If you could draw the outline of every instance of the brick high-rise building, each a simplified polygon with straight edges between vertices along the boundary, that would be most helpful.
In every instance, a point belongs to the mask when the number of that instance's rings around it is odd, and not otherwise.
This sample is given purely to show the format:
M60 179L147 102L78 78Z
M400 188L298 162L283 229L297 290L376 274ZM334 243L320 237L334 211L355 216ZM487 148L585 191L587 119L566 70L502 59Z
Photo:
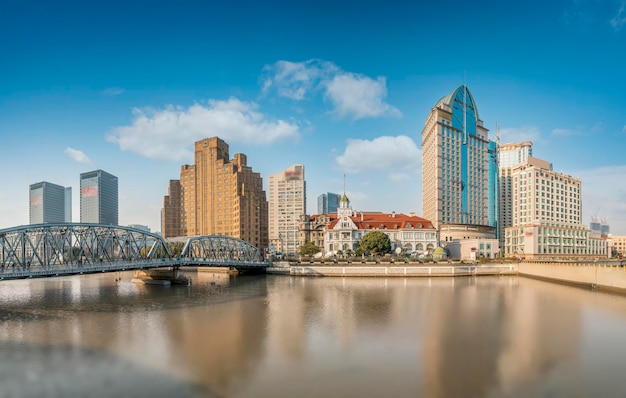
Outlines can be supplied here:
M163 237L170 237L185 236L183 227L182 206L182 190L180 180L170 180L168 190L168 194L164 198L164 204L161 213L161 233Z
M180 219L181 226L180 235L188 236L205 235L221 235L235 237L246 241L265 251L268 245L268 207L262 179L259 173L255 173L247 164L247 157L243 154L235 154L233 159L229 160L229 148L227 143L216 136L195 142L194 165L181 165L180 187L182 193ZM173 209L164 209L163 213L167 217L172 214Z

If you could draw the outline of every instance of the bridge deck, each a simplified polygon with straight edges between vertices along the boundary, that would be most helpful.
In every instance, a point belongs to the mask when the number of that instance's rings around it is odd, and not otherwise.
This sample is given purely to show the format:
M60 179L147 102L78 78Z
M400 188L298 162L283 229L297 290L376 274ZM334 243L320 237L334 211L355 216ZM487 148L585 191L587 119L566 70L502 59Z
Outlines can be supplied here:
M163 259L128 261L118 261L111 263L106 262L100 263L78 264L70 264L62 266L57 265L45 267L38 266L30 267L15 266L7 267L0 267L0 280L57 276L95 273L116 272L134 270L170 267L191 266L204 267L202 266L219 267L228 267L236 269L261 269L267 267L267 263L263 262L245 261L211 261L203 259L196 259L178 258L176 259Z

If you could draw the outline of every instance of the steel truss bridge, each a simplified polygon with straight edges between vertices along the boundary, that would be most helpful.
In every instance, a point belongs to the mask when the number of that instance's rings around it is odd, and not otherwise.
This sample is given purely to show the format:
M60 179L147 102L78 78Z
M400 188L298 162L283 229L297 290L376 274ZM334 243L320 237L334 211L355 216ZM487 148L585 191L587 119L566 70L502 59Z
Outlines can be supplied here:
M267 265L260 250L251 244L240 239L216 235L179 238L168 242L159 235L142 230L128 227L109 225L78 223L59 223L21 226L0 230L0 279L37 277L159 268L165 267L196 266L228 267L240 270L264 269ZM173 256L168 243L178 242L184 245L180 256Z

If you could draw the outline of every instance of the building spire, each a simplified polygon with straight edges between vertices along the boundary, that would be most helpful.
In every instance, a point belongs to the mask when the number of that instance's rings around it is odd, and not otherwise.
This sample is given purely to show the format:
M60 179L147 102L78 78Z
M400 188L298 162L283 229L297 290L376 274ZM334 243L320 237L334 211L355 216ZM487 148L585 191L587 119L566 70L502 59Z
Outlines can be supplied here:
M348 207L349 203L349 199L347 198L346 191L346 176L344 172L344 192L342 197L340 200L340 207Z

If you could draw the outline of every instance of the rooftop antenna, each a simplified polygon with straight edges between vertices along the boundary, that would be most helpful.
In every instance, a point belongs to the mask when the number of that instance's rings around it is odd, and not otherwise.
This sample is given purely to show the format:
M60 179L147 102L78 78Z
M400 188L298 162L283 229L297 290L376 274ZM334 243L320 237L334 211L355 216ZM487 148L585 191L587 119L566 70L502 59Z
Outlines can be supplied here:
M344 190L344 197L346 194L346 175L344 172L344 187L343 192Z

